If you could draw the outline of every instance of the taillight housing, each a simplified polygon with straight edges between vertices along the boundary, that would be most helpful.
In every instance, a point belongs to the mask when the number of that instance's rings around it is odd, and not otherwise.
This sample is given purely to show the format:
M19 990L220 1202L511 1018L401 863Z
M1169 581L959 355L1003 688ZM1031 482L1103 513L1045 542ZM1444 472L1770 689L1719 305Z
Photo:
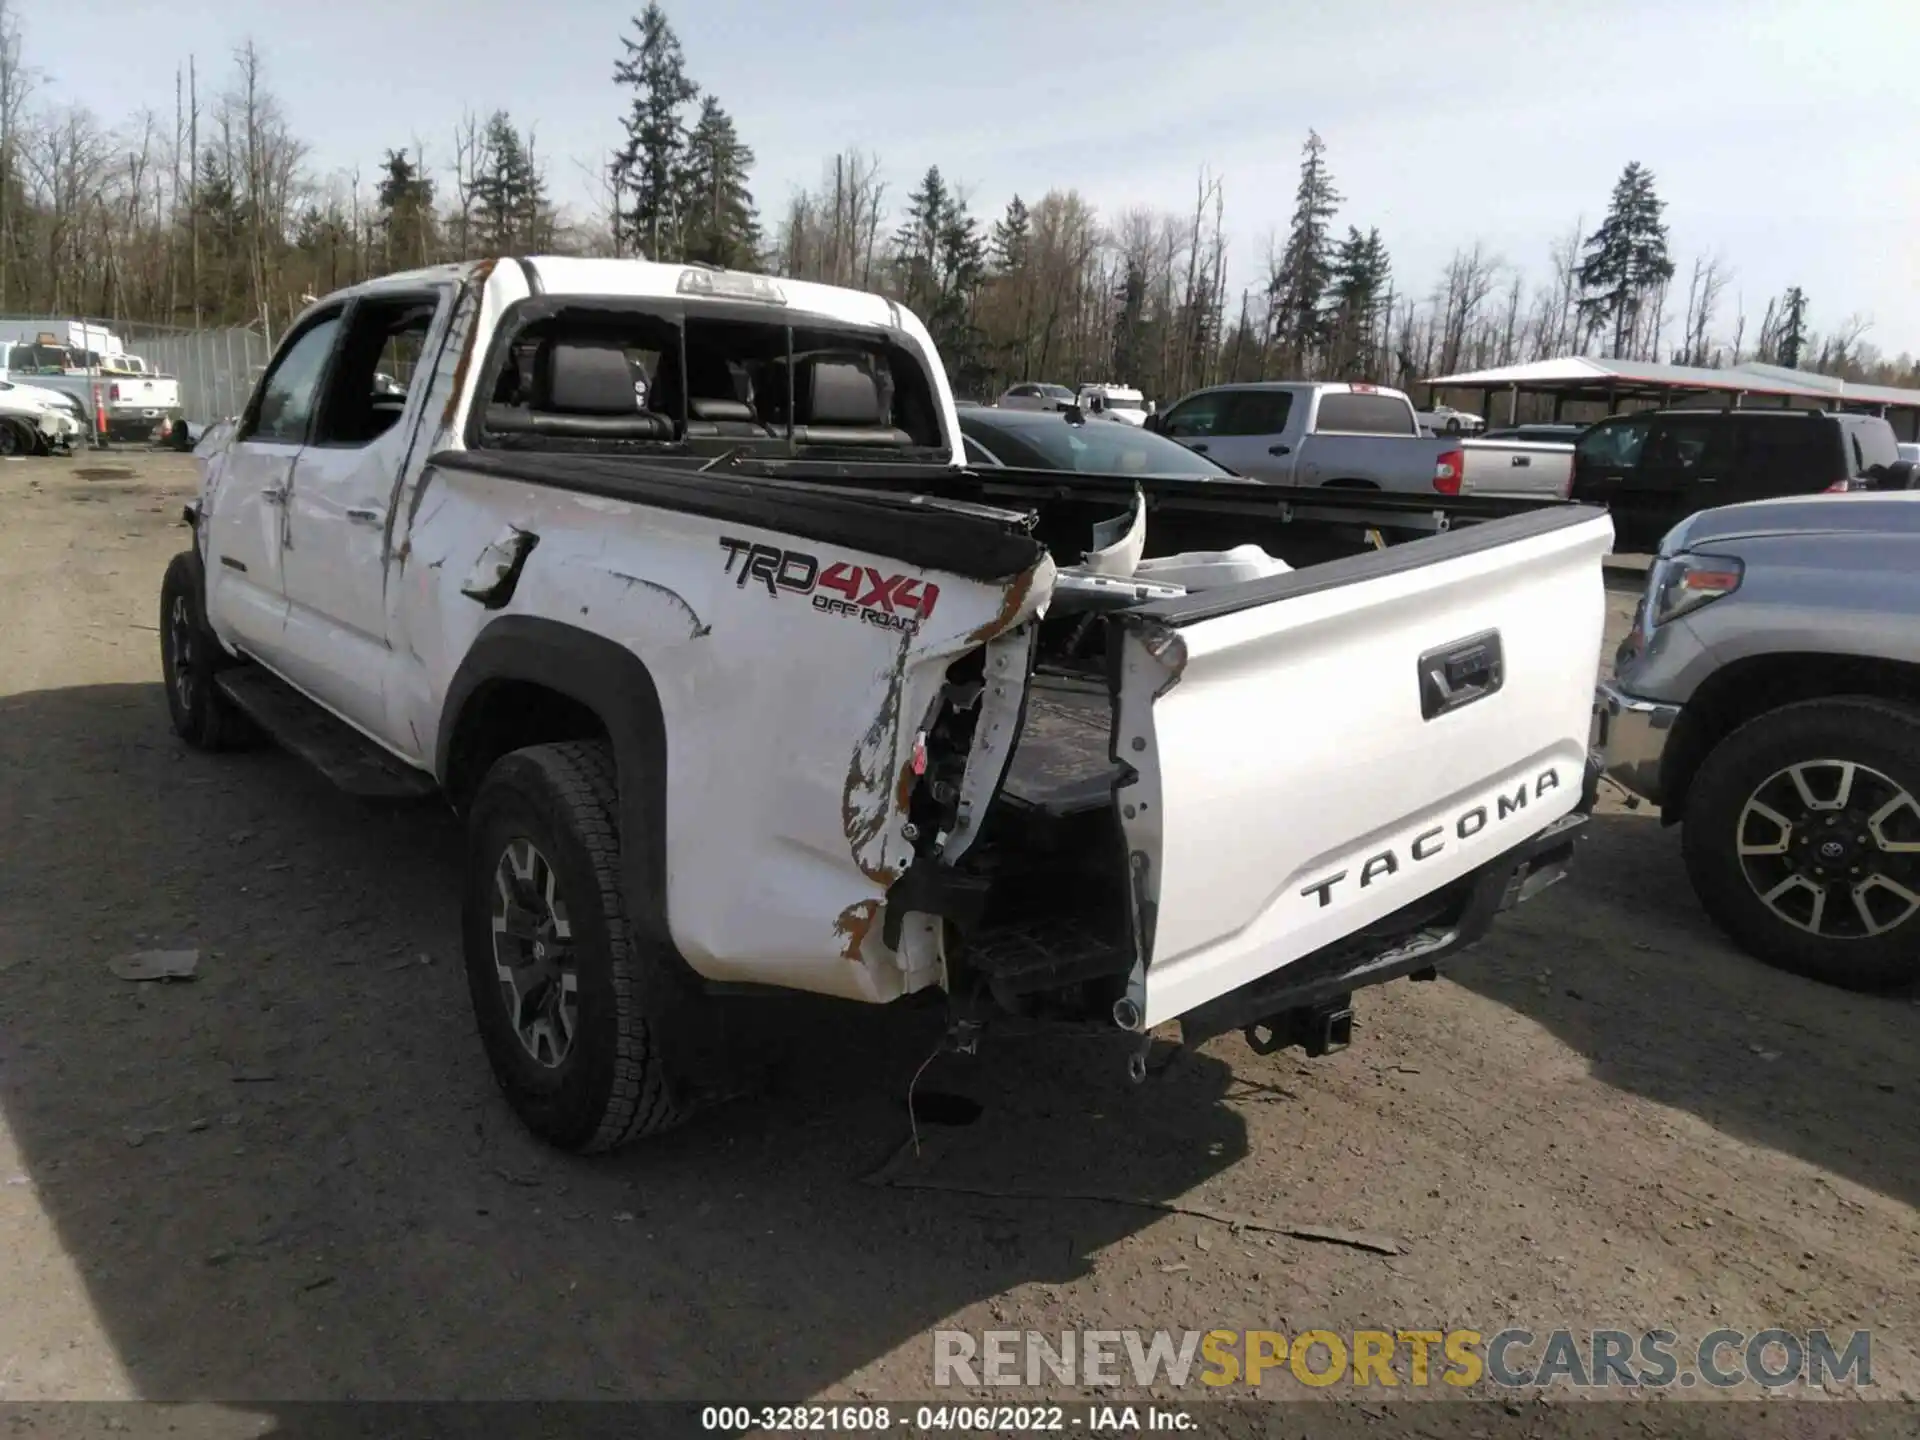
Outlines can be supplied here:
M109 386L109 399L110 403L117 403L121 398L119 385L114 383Z
M1464 469L1464 450L1452 449L1440 453L1436 460L1432 483L1435 491L1441 495L1458 496L1461 492Z
M1737 558L1711 555L1682 554L1656 561L1650 570L1642 608L1641 623L1647 632L1737 590L1744 578L1744 563Z

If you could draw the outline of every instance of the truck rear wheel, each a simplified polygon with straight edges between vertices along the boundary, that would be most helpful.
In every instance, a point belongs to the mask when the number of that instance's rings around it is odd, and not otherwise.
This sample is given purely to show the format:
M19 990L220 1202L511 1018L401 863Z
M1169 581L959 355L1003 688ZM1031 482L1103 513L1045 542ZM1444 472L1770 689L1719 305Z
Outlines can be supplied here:
M654 1033L663 1016L648 1013L649 967L658 964L630 925L621 888L616 771L612 754L603 741L540 745L508 753L489 770L471 806L463 918L465 964L477 1023L494 1075L511 1106L534 1134L561 1149L597 1153L669 1127L679 1119Z
M1767 964L1836 986L1865 992L1893 988L1920 976L1920 710L1865 696L1792 703L1739 727L1711 752L1688 788L1682 845L1693 887L1709 914L1740 945Z
M254 727L216 687L214 676L231 662L205 621L200 565L194 553L181 552L169 563L162 582L159 623L162 667L172 729L192 747L209 752L243 748L258 738Z

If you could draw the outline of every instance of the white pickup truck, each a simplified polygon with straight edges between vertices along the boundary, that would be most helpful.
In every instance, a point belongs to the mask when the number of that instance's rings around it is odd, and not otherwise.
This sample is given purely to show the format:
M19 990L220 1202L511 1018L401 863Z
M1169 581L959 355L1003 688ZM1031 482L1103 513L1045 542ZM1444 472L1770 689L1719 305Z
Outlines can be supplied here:
M162 426L169 426L180 418L181 400L179 380L155 372L142 357L122 354L103 358L98 377L106 414L108 439L119 441L152 439Z
M393 276L320 301L290 330L235 427L203 441L192 541L162 582L160 645L173 726L191 745L218 750L264 731L357 794L444 797L467 819L463 949L476 1020L497 1079L525 1123L558 1147L599 1150L669 1124L728 1084L717 1017L730 987L805 991L873 1003L944 990L959 1038L1004 1011L1134 1031L1127 1070L1142 1075L1148 1030L1179 1018L1185 1043L1239 1029L1259 1048L1344 1044L1356 987L1430 969L1564 869L1598 779L1587 748L1610 522L1578 506L1489 520L1376 551L1296 512L1268 486L963 468L955 404L927 331L895 301L829 287L645 261L505 259ZM376 384L393 351L418 356L403 396Z
M100 355L54 343L51 334L37 341L0 341L0 379L55 392L67 398L66 404L96 441L144 441L179 417L181 402L178 379L154 373L143 358L121 354Z

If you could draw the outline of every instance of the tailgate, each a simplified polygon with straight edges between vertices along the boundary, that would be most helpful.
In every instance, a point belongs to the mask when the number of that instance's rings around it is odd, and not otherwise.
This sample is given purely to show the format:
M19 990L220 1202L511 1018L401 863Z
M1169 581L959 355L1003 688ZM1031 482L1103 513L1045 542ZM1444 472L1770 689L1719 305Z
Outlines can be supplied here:
M121 376L114 379L109 388L109 408L128 410L167 409L177 408L178 400L178 381L170 378Z
M1372 924L1526 840L1580 802L1605 607L1601 563L1613 537L1605 515L1581 507L1555 507L1267 580L1147 606L1124 618L1116 751L1132 772L1116 792L1131 861L1137 962L1128 993L1147 1027L1172 1018Z
M1462 494L1546 499L1565 498L1571 483L1573 453L1571 445L1558 447L1521 442L1469 441L1463 445L1465 466Z

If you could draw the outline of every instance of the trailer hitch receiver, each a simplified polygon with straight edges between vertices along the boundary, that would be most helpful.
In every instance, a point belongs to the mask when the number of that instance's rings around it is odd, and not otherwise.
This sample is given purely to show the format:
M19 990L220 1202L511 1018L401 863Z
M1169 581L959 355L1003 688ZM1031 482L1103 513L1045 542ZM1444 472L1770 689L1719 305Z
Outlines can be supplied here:
M1353 1017L1350 994L1343 994L1313 1005L1282 1011L1246 1027L1242 1033L1250 1048L1260 1055L1269 1055L1297 1044L1309 1057L1317 1058L1346 1049L1352 1041Z

